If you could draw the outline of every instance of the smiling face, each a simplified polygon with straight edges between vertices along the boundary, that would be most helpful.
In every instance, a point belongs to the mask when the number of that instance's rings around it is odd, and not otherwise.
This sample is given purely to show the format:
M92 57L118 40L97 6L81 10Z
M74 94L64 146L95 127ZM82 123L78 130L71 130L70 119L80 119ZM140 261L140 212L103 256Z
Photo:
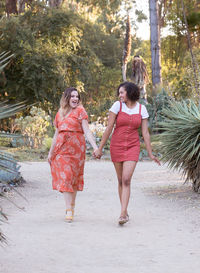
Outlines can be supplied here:
M69 101L69 105L72 109L77 107L79 102L79 96L78 92L74 90L74 91L71 92L71 96Z
M127 100L127 92L124 87L120 87L119 92L119 98L121 102L127 102L128 98Z

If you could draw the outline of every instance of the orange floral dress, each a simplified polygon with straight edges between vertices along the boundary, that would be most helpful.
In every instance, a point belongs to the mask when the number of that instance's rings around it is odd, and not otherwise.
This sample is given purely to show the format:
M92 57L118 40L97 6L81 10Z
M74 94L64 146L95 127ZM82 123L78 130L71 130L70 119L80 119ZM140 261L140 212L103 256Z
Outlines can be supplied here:
M58 130L58 133L55 146L53 152L51 164L52 183L53 189L62 192L74 192L74 190L81 191L83 190L84 183L83 176L84 172L85 154L85 140L84 133L82 127L82 119L88 119L88 116L83 106L79 106L73 109L69 115L62 119L59 112L56 115L55 119L54 124Z

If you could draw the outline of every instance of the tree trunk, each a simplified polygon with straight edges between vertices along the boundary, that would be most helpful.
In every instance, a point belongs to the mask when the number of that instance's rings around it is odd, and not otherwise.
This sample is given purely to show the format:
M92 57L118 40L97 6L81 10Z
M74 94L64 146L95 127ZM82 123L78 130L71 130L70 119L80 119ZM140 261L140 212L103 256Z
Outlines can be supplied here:
M17 6L17 0L6 0L6 12L8 16L11 14L16 14L18 13Z
M158 13L158 0L149 0L150 23L150 30L151 36L150 34L151 40L151 59L152 73L152 77L153 89L157 89L155 88L160 85L162 80L161 77L161 55L160 36L159 16Z
M49 6L53 8L57 8L61 6L63 2L63 0L49 0Z
M128 58L129 58L131 50L131 31L130 20L129 15L127 15L126 32L125 40L124 45L123 53L122 64L122 73L123 81L126 81L126 74Z
M19 12L19 14L25 11L25 4L26 0L18 0Z

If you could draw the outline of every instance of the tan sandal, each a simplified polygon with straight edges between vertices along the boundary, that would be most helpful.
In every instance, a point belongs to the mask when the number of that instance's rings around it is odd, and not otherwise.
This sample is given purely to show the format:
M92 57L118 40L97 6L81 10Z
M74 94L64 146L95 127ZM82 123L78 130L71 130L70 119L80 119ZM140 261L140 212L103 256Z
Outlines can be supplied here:
M72 209L67 209L66 212L65 220L68 222L72 222L73 220L73 213Z
M128 214L125 216L120 216L118 222L121 226L122 225L128 222L129 220L129 215Z

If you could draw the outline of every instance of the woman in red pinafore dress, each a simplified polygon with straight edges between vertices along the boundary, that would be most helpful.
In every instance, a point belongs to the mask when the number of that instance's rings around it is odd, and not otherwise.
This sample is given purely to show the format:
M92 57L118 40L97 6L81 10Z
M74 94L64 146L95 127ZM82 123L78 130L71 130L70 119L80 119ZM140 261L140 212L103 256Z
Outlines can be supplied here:
M77 191L82 191L84 184L83 178L85 158L85 140L84 133L95 151L97 146L88 125L88 116L82 105L80 105L80 96L77 90L73 87L66 89L62 96L60 103L60 108L56 115L54 123L56 129L51 148L49 152L48 159L51 168L52 180L52 185L53 189L63 193L66 205L66 215L65 219L69 222L73 220L75 202Z
M139 158L140 150L140 143L139 139L138 128L140 127L142 119L141 112L141 103L139 106L139 113L137 114L128 114L124 112L122 112L122 102L120 102L120 110L117 116L116 121L116 126L113 134L111 139L110 150L111 154L111 158L113 162L135 161L137 162Z
M121 213L119 219L119 224L125 224L129 219L127 210L130 196L130 185L132 176L139 158L140 148L140 143L138 129L140 126L142 130L142 135L150 158L160 165L159 160L153 155L150 141L150 137L148 129L148 114L145 106L138 103L140 92L138 86L130 82L123 82L118 88L118 94L120 101L115 102L110 109L108 125L104 133L98 150L93 153L97 158L101 157L103 148L114 128L114 131L112 135L110 147L111 158L115 168L118 180L118 189L121 206Z

